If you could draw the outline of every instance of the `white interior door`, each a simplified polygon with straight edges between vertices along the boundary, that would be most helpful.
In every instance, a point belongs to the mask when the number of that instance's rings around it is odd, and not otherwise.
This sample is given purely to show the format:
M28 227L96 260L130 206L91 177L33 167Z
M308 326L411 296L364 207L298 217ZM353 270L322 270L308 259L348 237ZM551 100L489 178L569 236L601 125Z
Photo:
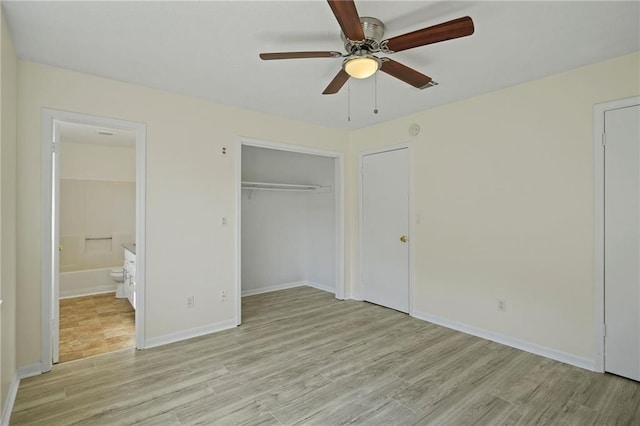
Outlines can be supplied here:
M605 156L605 320L606 327L605 338L605 371L640 381L640 172L640 105L605 112L605 131L606 135Z
M364 300L407 313L409 312L409 246L408 242L409 220L409 152L408 148L394 150L362 156L362 280Z
M60 127L58 121L53 121L53 142L54 148L52 158L52 205L53 209L52 220L52 266L51 309L51 333L52 355L52 363L59 363L59 296L60 252L63 248L60 245L60 234L59 230L60 216L60 178L61 156Z

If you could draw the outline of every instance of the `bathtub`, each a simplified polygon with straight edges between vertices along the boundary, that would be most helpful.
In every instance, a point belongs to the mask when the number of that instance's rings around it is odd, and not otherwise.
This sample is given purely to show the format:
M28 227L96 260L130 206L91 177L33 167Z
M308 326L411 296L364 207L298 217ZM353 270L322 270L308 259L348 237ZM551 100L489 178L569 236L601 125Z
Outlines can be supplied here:
M123 266L116 266L114 267L67 272L61 272L59 278L59 294L60 298L66 298L90 295L93 294L116 292L117 283L112 280L110 276L110 270Z

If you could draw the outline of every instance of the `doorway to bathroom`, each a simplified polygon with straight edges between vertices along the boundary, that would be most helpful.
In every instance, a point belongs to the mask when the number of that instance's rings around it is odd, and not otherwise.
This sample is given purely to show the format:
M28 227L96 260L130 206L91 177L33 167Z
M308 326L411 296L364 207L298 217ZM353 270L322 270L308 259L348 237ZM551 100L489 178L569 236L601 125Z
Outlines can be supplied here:
M42 359L43 371L49 371L54 363L61 363L130 347L143 348L144 272L144 226L145 126L141 124L53 110L43 110L43 212L43 239L46 243L43 269L43 322Z

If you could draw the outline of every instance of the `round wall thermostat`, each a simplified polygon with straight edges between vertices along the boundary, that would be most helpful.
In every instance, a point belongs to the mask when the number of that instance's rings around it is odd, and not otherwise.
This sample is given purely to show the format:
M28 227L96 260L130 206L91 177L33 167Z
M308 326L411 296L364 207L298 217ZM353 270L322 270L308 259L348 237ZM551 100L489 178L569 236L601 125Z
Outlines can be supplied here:
M409 133L411 136L415 136L419 134L420 130L420 126L418 124L414 123L409 126Z

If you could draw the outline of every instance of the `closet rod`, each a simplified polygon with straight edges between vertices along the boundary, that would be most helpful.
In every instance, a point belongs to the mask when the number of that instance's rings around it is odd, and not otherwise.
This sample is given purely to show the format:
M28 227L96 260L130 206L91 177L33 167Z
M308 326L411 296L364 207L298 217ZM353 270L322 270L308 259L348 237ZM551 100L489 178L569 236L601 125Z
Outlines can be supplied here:
M245 189L271 190L288 191L317 191L326 188L318 185L283 184L277 183L256 182L252 182L242 181L242 188Z

